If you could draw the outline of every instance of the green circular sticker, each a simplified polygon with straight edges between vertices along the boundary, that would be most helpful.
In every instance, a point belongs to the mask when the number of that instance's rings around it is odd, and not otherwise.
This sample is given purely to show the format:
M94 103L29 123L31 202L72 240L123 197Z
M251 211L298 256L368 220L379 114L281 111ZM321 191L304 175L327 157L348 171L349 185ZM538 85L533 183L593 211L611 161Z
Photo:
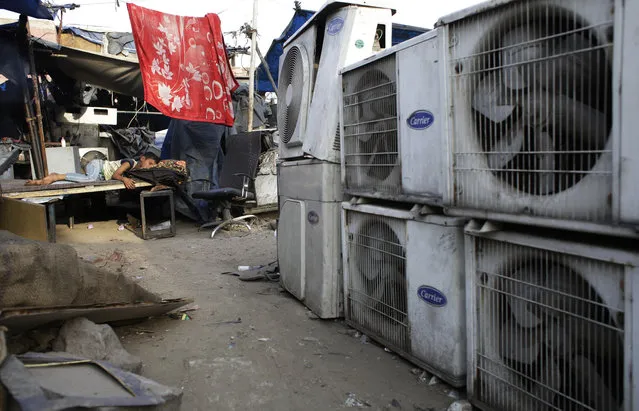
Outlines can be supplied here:
M355 45L356 47L361 49L362 48L364 47L364 41L360 39L358 40L356 40Z

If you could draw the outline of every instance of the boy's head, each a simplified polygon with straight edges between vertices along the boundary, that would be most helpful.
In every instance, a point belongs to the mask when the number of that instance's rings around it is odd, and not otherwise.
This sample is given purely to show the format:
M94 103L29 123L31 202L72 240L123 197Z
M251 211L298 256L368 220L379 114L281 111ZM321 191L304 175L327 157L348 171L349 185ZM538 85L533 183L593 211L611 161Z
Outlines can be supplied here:
M157 165L160 160L158 156L152 152L148 152L146 153L140 157L139 162L140 168L149 168L153 166Z

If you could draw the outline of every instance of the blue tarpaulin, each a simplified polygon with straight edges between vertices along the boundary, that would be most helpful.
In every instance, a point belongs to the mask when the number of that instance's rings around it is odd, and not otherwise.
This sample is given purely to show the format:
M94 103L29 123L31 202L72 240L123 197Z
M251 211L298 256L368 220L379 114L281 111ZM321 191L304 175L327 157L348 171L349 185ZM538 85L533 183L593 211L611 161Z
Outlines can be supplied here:
M264 57L269 67L272 76L277 85L279 73L279 59L283 52L283 45L301 26L315 14L315 11L303 10L296 10L294 15L290 22L279 38L275 39ZM392 45L395 45L424 33L427 29L397 24L393 24L392 35ZM260 64L257 69L257 88L259 92L272 92L274 91L266 73L264 65Z
M53 20L53 15L49 9L43 5L42 5L40 0L0 0L0 9L8 10L17 13L26 15L35 18Z
M77 27L68 26L70 27L64 27L63 31L66 33L71 33L84 39L94 44L103 45L105 33L81 29Z

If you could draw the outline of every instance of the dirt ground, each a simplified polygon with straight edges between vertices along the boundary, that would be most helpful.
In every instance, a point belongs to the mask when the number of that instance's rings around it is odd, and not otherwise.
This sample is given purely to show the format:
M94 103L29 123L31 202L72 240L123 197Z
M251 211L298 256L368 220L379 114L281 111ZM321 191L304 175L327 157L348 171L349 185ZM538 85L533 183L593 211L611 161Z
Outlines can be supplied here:
M429 385L428 381L420 381L414 366L374 343L367 343L341 320L327 321L313 319L305 307L280 288L279 284L265 281L244 283L236 277L221 273L236 270L238 265L266 264L276 259L276 241L273 231L266 225L249 234L237 231L223 232L210 239L210 231L198 232L192 224L179 223L177 238L142 241L128 231L119 231L116 222L88 223L77 224L73 230L58 224L58 242L74 245L81 257L98 265L121 271L152 291L166 298L184 297L193 298L198 309L192 313L192 319L184 321L161 317L135 325L116 329L126 349L144 360L143 374L164 384L180 387L184 390L183 410L335 410L356 406L376 410L445 410L459 393L444 384Z

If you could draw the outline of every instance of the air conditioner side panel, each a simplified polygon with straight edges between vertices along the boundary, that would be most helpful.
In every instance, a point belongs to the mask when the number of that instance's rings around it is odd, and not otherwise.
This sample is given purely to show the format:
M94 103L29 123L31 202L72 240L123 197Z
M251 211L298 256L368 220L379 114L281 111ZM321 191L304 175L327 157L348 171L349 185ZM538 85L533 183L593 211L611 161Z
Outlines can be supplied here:
M307 246L305 243L306 238L305 233L305 228L306 205L304 201L295 200L283 197L281 200L280 217L278 225L277 248L281 282L284 288L300 300L304 300L305 296L306 268L306 254Z
M444 186L442 164L444 154L442 145L443 139L442 134L445 111L442 110L440 98L440 70L444 69L438 37L434 37L412 47L399 51L397 55L398 69L399 117L398 122L402 171L402 191L406 194L424 196L432 199L433 203L441 204Z
M618 10L622 13L622 18L617 18L616 22L623 20L621 38L622 45L614 51L620 51L620 57L615 62L618 66L614 72L621 72L621 79L615 90L620 90L622 98L616 98L620 103L617 109L621 111L621 137L619 153L620 189L619 194L620 216L621 222L639 224L639 192L637 188L637 181L639 177L639 139L637 135L639 128L639 120L637 116L637 110L639 110L639 79L637 75L639 71L639 25L636 18L639 12L639 3L635 1L626 1L623 8L619 6ZM615 32L616 39L621 29ZM616 119L620 119L617 114Z
M317 315L321 318L335 318L343 316L343 283L341 249L341 202L332 202L306 201L307 206L304 224L306 225L305 232L306 261L305 304Z
M459 226L448 226L412 221L407 221L407 260L406 264L408 293L408 316L411 329L411 347L412 355L430 366L430 370L453 385L462 387L466 382L467 359L466 354L466 300L464 262L464 241L463 228ZM443 296L445 301L437 300Z

